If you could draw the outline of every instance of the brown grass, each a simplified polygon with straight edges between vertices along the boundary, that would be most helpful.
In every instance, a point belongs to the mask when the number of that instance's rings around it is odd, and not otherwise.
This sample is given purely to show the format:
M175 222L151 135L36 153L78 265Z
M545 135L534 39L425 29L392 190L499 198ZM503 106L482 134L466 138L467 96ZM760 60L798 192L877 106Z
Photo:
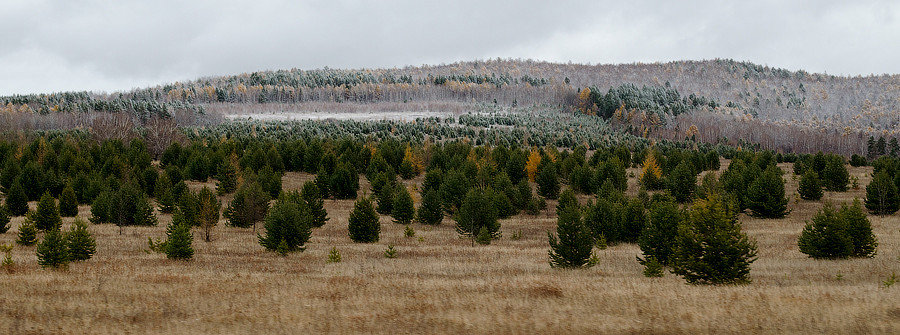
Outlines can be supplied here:
M450 219L435 228L415 224L416 238L403 238L403 228L383 216L381 242L373 244L353 244L347 236L347 217L353 201L325 201L331 220L325 227L315 230L307 251L283 258L263 250L252 231L218 226L210 244L195 238L196 259L188 262L166 260L163 255L147 253L147 237L162 238L169 216L161 216L159 227L127 228L122 236L114 225L94 225L90 227L98 242L97 256L87 262L73 264L65 271L42 270L37 264L33 247L16 247L13 256L17 264L11 273L0 273L0 333L192 333L702 333L897 333L900 329L900 287L883 288L882 282L892 272L900 272L899 216L870 217L880 244L876 258L835 261L815 261L798 252L795 242L805 222L821 207L821 202L793 202L790 217L778 221L743 217L744 229L759 242L759 260L752 265L752 285L719 287L691 286L672 274L656 279L644 278L634 257L640 253L636 245L621 245L598 251L600 265L586 270L559 270L548 267L546 231L556 228L552 201L547 212L534 216L523 215L501 222L506 236L489 246L471 247L468 241L458 239ZM844 193L826 193L826 200L845 201L864 196L864 188ZM310 175L290 174L285 177L285 188L297 190ZM325 263L332 245L342 252L343 263ZM0 242L13 243L21 218L15 218L12 231L0 236ZM384 259L383 250L392 243L399 252L397 259ZM852 172L865 186L870 170L854 168ZM795 193L797 181L786 173L788 195ZM524 238L514 241L507 237L520 229ZM80 215L87 216L90 208L82 206Z

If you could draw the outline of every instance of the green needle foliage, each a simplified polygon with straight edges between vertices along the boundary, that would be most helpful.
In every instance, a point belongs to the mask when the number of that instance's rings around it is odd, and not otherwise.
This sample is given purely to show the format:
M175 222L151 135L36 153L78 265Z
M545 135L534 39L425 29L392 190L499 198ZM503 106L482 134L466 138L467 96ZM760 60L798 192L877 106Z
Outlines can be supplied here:
M10 227L9 222L10 224L11 219L7 210L4 206L0 206L0 234L6 233L8 231Z
M877 243L869 222L859 202L855 201L851 206L843 205L840 209L836 209L830 204L826 204L812 219L804 228L798 240L798 246L801 252L813 258L828 259L839 259L853 257L873 257L876 251Z
M784 181L780 173L780 169L771 164L751 185L748 191L747 200L749 209L753 212L754 216L765 218L782 218L788 214L787 205L788 201L785 196Z
M28 199L23 187L17 179L12 185L7 194L7 197L5 201L6 207L9 212L12 216L20 216L25 215L28 211Z
M303 186L301 192L301 197L305 202L312 218L312 227L321 227L325 225L329 219L327 215L327 212L324 207L324 200L318 187L314 181L307 181Z
M350 214L349 219L349 236L353 242L362 243L373 243L379 241L380 229L379 217L372 205L371 201L366 197L362 197L356 201L353 209Z
M895 213L900 207L900 194L898 194L898 189L891 177L887 171L882 170L875 174L874 178L866 188L866 192L865 207L872 213L878 215L889 215Z
M37 241L37 230L35 227L33 219L31 217L33 212L26 215L26 218L23 223L19 228L19 234L18 232L16 243L20 245L26 246L30 246L34 245Z
M300 251L304 251L306 242L308 241L311 235L311 228L312 218L305 204L300 204L289 201L279 201L274 205L265 219L265 236L261 235L258 236L260 244L269 251L278 251L280 243L284 243L287 252Z
M37 246L36 251L38 262L43 268L61 268L66 266L70 260L66 240L62 233L58 230L50 230L45 235L43 240Z
M166 233L167 239L164 243L164 251L168 259L185 260L193 259L194 251L192 247L193 237L191 230L191 225L187 223L180 209L176 209L172 221L167 227Z
M548 252L550 260L549 260L551 267L570 268L574 268L589 267L595 265L590 262L594 241L590 231L582 220L581 212L577 206L573 204L569 204L560 209L557 224L557 237L548 232L548 237L550 248Z
M494 238L498 238L500 234L497 209L492 206L492 200L487 191L476 189L472 189L467 194L464 199L459 211L456 216L457 223L456 230L460 236L476 238L483 232L488 235L482 237L482 243L486 237L488 241Z
M76 219L72 228L66 235L66 240L69 256L72 261L82 261L90 259L96 251L96 241L87 229L87 222L81 219Z
M801 198L805 200L811 200L816 201L821 199L823 195L822 184L817 173L811 170L807 170L802 176L799 182L798 188L798 192Z
M436 187L426 190L423 196L421 204L417 211L417 219L420 223L428 225L435 225L440 224L443 219L444 215L441 198L439 191Z
M395 189L395 193L393 206L391 214L395 223L402 224L410 224L415 216L415 210L412 197L404 187L401 186Z
M61 223L61 218L56 204L56 200L46 191L41 197L34 217L35 227L39 230L44 231L59 230Z
M72 217L77 216L78 212L78 201L72 185L68 184L63 190L60 195L59 204L59 211L61 216L68 217Z

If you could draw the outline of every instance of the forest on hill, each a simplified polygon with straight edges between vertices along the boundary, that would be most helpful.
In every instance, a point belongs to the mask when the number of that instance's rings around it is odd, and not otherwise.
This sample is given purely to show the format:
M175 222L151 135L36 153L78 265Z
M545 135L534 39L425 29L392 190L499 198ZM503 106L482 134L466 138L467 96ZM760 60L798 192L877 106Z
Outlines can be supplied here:
M74 128L91 126L100 114L125 113L138 128L153 118L174 119L179 126L204 126L223 122L222 116L234 113L312 111L318 112L383 110L404 111L423 109L459 114L482 112L485 108L519 114L523 107L538 107L550 112L565 114L573 112L596 116L622 132L650 139L683 140L691 137L702 142L734 145L757 144L762 148L788 153L834 152L846 155L866 153L868 137L891 139L896 138L900 117L900 75L881 75L847 77L787 70L732 60L682 61L665 63L601 65L565 64L534 61L497 59L388 69L336 69L263 71L229 76L213 77L115 93L68 92L0 97L0 118L4 119L5 130Z

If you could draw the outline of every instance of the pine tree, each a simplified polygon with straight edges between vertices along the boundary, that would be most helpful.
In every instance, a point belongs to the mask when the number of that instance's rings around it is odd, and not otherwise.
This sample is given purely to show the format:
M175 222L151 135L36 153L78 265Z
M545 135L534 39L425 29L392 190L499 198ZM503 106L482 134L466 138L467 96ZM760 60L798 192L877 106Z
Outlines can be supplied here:
M376 198L377 206L376 211L380 214L384 215L388 215L392 213L393 208L395 193L398 193L396 189L400 187L396 183L392 182L381 187L380 192L376 193Z
M200 225L204 233L204 239L207 243L211 241L211 235L213 228L217 225L220 218L221 207L221 203L218 199L213 191L207 187L205 187L198 193L199 215L198 214Z
M179 200L178 209L180 211L185 223L192 227L200 226L200 203L197 194L188 191L183 193Z
M423 224L432 225L440 224L444 216L441 199L439 192L437 189L432 188L424 193L421 204L417 211L417 220Z
M39 230L44 231L59 230L62 222L59 212L56 205L56 200L46 191L41 197L34 217L35 227Z
M59 209L61 216L70 217L77 216L78 212L78 202L73 188L71 184L67 184L67 185L63 190L60 195L59 204Z
M72 228L66 235L66 240L69 256L72 261L81 261L90 259L96 251L96 244L95 240L87 229L87 224L84 220L76 219Z
M826 189L830 191L843 192L847 190L849 181L849 174L843 162L843 158L838 156L829 156L822 175Z
M402 224L410 224L414 218L415 214L414 202L408 191L404 187L400 186L395 190L396 194L394 197L394 201L391 215L395 223Z
M20 225L19 230L17 237L16 243L25 246L30 246L34 245L37 241L37 231L34 225L33 221L30 217L26 217L26 218L22 225ZM31 213L26 216L33 216Z
M644 228L638 241L638 244L645 259L638 259L644 265L650 258L654 259L664 266L669 266L672 262L672 257L675 247L675 242L674 238L678 232L678 225L684 220L684 216L682 212L675 203L668 201L655 202L651 205L648 223Z
M497 211L494 207L490 198L485 190L473 189L466 194L461 207L455 218L457 222L456 229L460 235L475 238L483 227L492 238L498 238L500 234L500 223L497 221L498 215Z
M39 264L45 268L58 268L65 267L70 261L66 241L62 233L58 230L49 230L45 235L43 240L37 245L36 252Z
M4 206L0 206L0 234L7 233L10 227L9 224L11 220L7 210Z
M766 218L781 218L788 214L787 205L788 200L785 198L784 181L780 174L780 170L773 165L766 169L764 173L752 183L748 191L747 198L747 202L748 208L752 211L755 216Z
M305 202L307 207L309 210L312 217L312 227L321 227L325 225L329 219L327 215L327 212L324 207L324 200L320 194L318 187L313 181L307 181L303 186L301 192L301 196Z
M853 254L854 248L853 240L847 232L846 226L842 220L840 213L831 205L827 203L813 218L811 223L807 223L798 239L798 247L801 252L813 258L835 259L840 258L846 258Z
M750 264L756 260L757 249L755 241L742 232L740 224L718 196L707 199L701 199L694 202L686 220L679 226L673 258L673 272L683 277L689 284L732 284L749 283Z
M696 188L696 175L693 171L693 167L686 161L682 161L669 176L669 191L675 198L679 202L683 203L689 201L692 197Z
M365 197L362 197L355 202L354 209L350 212L349 221L349 236L353 242L362 243L373 243L379 241L380 228L379 218L369 199Z
M260 244L269 251L277 251L281 243L284 243L288 252L305 250L305 245L308 241L311 235L311 228L312 218L305 204L278 201L269 212L264 221L265 231L265 236L260 235L258 236Z
M265 165L259 172L257 176L257 180L260 185L264 191L268 193L270 198L274 199L278 197L281 192L282 188L282 177L280 173L274 171L271 167Z
M638 240L648 220L647 214L645 210L644 205L639 199L633 198L626 202L622 211L622 230L620 234L621 241L627 243L636 243Z
M134 206L133 220L132 221L134 225L141 226L155 226L158 222L157 218L149 201L146 197L142 196L137 198Z
M112 217L113 205L113 196L110 192L104 191L94 198L91 208L91 216L89 220L94 224L109 223L113 221Z
M866 194L865 205L868 210L874 214L881 215L889 215L895 213L900 207L900 196L896 185L887 171L882 170L875 174L873 179L866 188Z
M558 210L559 213L557 221L557 237L548 232L548 237L550 246L549 255L551 267L573 268L588 267L595 265L591 260L591 254L594 242L590 231L584 223L583 223L580 210L576 205L568 204Z
M217 177L218 181L216 185L217 193L220 195L229 194L235 192L237 187L238 179L238 172L236 167L231 163L225 163L222 169Z
M862 206L856 198L851 206L843 205L841 211L841 218L846 226L847 232L853 242L854 247L851 256L856 257L874 257L878 243L875 236L872 231L871 224L862 208Z
M816 201L821 199L823 195L822 186L817 173L811 170L804 173L801 178L799 182L798 188L798 192L801 198L805 200L811 200Z
M575 194L572 189L568 188L562 192L559 197L558 203L556 207L556 211L557 215L561 214L562 210L569 206L572 206L576 208L580 208Z
M640 176L640 182L643 187L648 190L658 190L662 185L662 172L656 159L654 151L649 151L643 163L642 172Z
M224 216L227 220L228 225L236 227L246 228L253 227L258 222L262 221L269 209L269 195L263 191L259 184L251 181L243 184L236 192L233 199L224 212Z
M7 208L12 216L20 216L25 215L28 211L28 201L27 196L22 185L16 179L13 183L7 195L5 202Z
M356 197L359 189L359 177L356 171L351 167L341 164L340 164L331 177L330 189L333 196L338 199L352 199Z
M175 211L176 205L176 199L172 189L168 188L163 191L161 196L159 196L158 201L159 205L158 207L160 212L169 214Z
M551 163L547 163L542 166L537 178L538 188L538 193L542 196L548 199L557 199L560 187L556 172L555 166Z
M180 208L174 213L171 221L166 230L167 239L164 245L164 249L167 259L185 260L192 259L194 252L192 245L193 237L190 224L186 222Z

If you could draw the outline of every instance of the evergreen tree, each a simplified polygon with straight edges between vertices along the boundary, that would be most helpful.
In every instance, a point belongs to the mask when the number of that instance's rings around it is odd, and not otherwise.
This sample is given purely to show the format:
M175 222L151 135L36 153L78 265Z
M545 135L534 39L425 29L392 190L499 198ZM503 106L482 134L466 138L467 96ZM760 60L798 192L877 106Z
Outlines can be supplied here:
M6 233L9 229L10 228L9 224L11 220L7 210L4 206L0 206L0 234Z
M43 240L37 245L36 252L39 264L45 268L56 268L65 267L70 261L66 241L62 233L58 230L49 230L45 235Z
M28 199L23 187L18 181L14 181L7 195L5 202L7 208L12 216L20 216L25 215L28 211Z
M669 192L675 197L677 201L683 203L689 201L692 197L696 188L696 175L693 171L693 167L686 161L682 161L669 176Z
M803 174L799 182L798 188L798 192L801 198L805 200L819 200L822 198L823 194L821 183L816 172L809 170Z
M557 215L560 215L563 209L569 206L572 206L576 208L580 208L580 207L575 194L572 189L568 188L563 191L559 197L558 203L556 207L556 211Z
M137 198L134 207L133 219L132 221L134 225L141 226L155 226L158 222L157 218L149 201L146 197L142 196Z
M847 190L849 181L849 174L843 162L843 158L836 156L830 156L827 160L827 162L823 171L823 176L825 188L830 191L843 192Z
M212 229L217 225L220 218L221 207L221 203L218 199L213 191L207 187L205 187L198 193L199 215L200 227L203 229L205 242L211 242L211 237Z
M201 225L200 216L200 203L198 195L189 191L183 193L179 201L178 208L184 220L184 223L192 227L199 226Z
M439 190L432 188L425 192L422 198L422 201L417 211L417 220L423 224L432 225L440 224L443 219L444 214Z
M112 216L113 206L113 195L109 192L101 192L94 200L91 207L91 216L89 220L94 224L109 223L113 222Z
M236 191L238 180L238 173L237 169L234 165L230 163L226 163L222 169L217 177L218 181L216 185L218 195L230 194Z
M44 231L59 230L62 222L59 212L56 205L56 200L47 191L41 197L34 217L35 227L39 230Z
M384 215L388 215L392 213L395 195L398 191L396 190L400 187L394 182L391 182L383 186L382 186L379 192L375 194L377 203L377 207L376 209L378 213Z
M26 246L30 246L34 245L37 241L37 231L34 225L34 221L29 216L34 216L30 212L26 217L26 218L22 225L20 225L19 230L17 237L16 243L22 245Z
M694 202L685 221L679 226L675 249L672 260L675 273L685 278L688 283L697 284L733 284L749 282L750 264L756 260L757 249L755 241L742 232L740 224L718 196L707 199L701 199Z
M603 241L609 244L616 244L622 241L624 227L620 203L616 202L604 197L605 198L598 198L588 210L585 216L585 223L590 229L596 243Z
M441 169L431 169L426 172L423 182L421 190L422 194L426 193L430 190L437 190L440 188L443 178L443 173Z
M164 190L162 194L158 199L159 206L158 207L160 212L169 214L175 211L176 205L176 199L172 189L169 188Z
M841 218L846 226L847 232L853 243L853 252L850 256L857 257L874 257L877 246L877 241L875 236L872 231L871 224L862 208L860 203L857 198L851 206L843 205L841 211Z
M77 216L78 212L78 202L73 188L71 184L68 184L63 190L60 195L59 204L59 209L61 216L70 217Z
M482 228L485 228L491 239L500 237L500 225L498 221L498 214L496 209L492 204L492 199L485 190L473 189L466 194L461 207L455 218L457 222L456 229L459 234L463 236L475 237L480 232Z
M558 197L560 188L555 167L552 163L545 163L541 169L536 180L538 184L538 193L542 196L548 199L555 199Z
M313 181L307 181L303 186L301 192L301 196L310 212L312 219L312 227L321 227L325 225L329 219L327 215L327 212L324 207L324 200L320 194L318 187Z
M80 219L76 219L72 228L66 235L66 242L69 256L72 261L81 261L90 259L96 251L96 241L87 229L87 223Z
M404 187L400 186L395 190L396 194L394 197L394 201L391 214L395 223L402 224L410 224L414 218L415 214L414 202L410 194Z
M350 212L349 221L349 236L353 242L362 243L373 243L379 241L380 228L379 218L369 199L365 197L362 197L355 202L354 209Z
M724 188L722 184L717 177L717 173L711 171L706 174L703 177L700 184L697 188L696 195L697 198L707 198L713 195L718 195L724 193Z
M591 262L591 254L594 242L590 231L583 222L579 208L576 205L568 204L558 210L559 213L557 221L557 237L548 232L548 237L550 246L549 255L551 267L574 268L594 266L594 262Z
M801 252L813 258L823 258L827 259L846 258L850 256L854 250L854 245L852 239L847 232L846 225L842 222L840 213L836 210L830 204L826 203L824 207L813 217L811 223L807 223L798 239L798 246Z
M636 243L638 240L648 220L644 205L639 199L634 198L628 200L623 209L622 214L622 230L620 236L621 241L627 243Z
M498 218L502 219L506 219L517 213L511 202L509 198L505 193L498 190L494 190L491 194L492 200L492 204L497 210L498 214Z
M167 239L164 245L165 254L168 259L185 260L193 259L194 251L192 246L193 238L190 224L186 221L179 207L174 213L171 221L166 230Z
M445 177L440 189L445 211L449 214L453 215L459 210L466 195L469 190L470 185L465 175L461 171L455 170L451 170Z
M268 193L270 198L274 199L278 197L281 192L282 188L282 177L280 173L276 172L269 166L264 166L259 172L257 176L257 180L260 185L264 191Z
M253 227L258 222L262 221L269 209L269 195L264 192L258 183L251 181L243 184L236 192L233 199L224 212L224 216L227 220L228 225L236 227L246 228Z
M882 170L875 174L873 179L866 188L866 195L865 204L866 208L874 214L881 215L889 215L895 213L900 207L900 196L897 187L888 172Z
M755 216L766 218L781 218L788 214L787 205L788 200L785 198L784 181L780 174L780 170L773 165L766 169L764 173L752 183L748 191L747 198L747 202L748 208L752 211Z
M278 201L269 212L264 221L266 232L265 236L259 235L259 241L262 246L270 251L276 251L282 243L288 252L295 251L304 251L307 243L311 235L311 224L313 219L305 205L292 202L286 202Z
M340 164L331 177L330 189L333 196L338 199L352 199L356 197L359 189L359 177L355 170L352 167Z
M644 265L651 257L664 266L668 266L672 265L672 258L675 248L675 241L674 237L678 235L678 226L684 219L683 213L676 204L670 201L660 201L652 204L650 210L649 219L642 232L638 242L644 258L638 260Z

